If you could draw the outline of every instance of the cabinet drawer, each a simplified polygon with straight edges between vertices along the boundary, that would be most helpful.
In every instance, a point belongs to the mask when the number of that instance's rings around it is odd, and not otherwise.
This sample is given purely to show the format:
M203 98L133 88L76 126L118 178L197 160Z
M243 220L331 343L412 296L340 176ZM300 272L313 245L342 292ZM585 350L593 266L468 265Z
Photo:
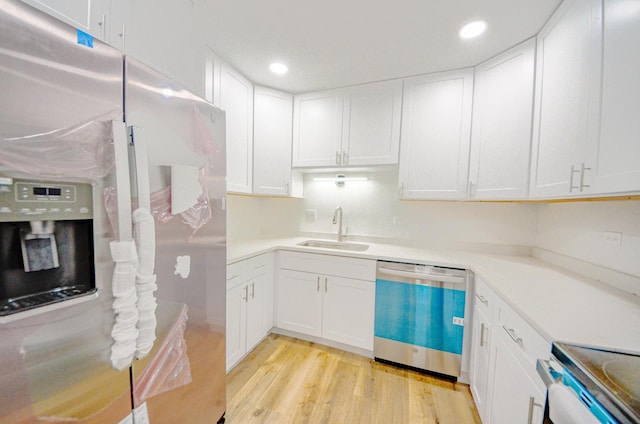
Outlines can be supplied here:
M496 330L502 334L508 340L508 344L511 348L519 357L528 370L535 372L536 363L537 359L549 357L551 350L551 344L547 341L517 313L501 299L498 302L498 316Z
M474 304L490 321L494 321L494 312L496 309L496 300L497 298L492 289L481 279L476 275L474 278Z
M267 273L272 272L274 259L272 253L267 253L250 258L246 260L246 268L247 278L254 278L260 275Z
M360 259L346 257L307 253L283 251L279 253L279 268L293 270L315 273L325 275L330 275L371 281L375 281L376 269L376 260Z
M247 260L240 261L227 265L227 274L226 278L227 286L227 291L246 281L248 277L247 268Z

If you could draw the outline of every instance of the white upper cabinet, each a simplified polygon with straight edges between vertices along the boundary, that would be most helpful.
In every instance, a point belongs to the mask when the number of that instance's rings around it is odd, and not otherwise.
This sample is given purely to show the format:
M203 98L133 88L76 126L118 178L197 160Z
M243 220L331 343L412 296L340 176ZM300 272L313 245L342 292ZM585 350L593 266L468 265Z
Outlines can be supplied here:
M393 164L398 162L398 153L402 91L402 80L394 80L351 87L343 89L296 95L294 101L293 167L319 166L324 167Z
M292 117L293 96L287 93L256 86L254 90L254 153L253 190L254 194L277 195L289 195L291 186Z
M475 80L468 197L474 199L525 199L528 193L534 83L535 49L535 39L531 39L477 66L475 72Z
M404 88L400 164L401 197L409 199L463 199L466 195L469 153L473 83L473 69L462 70L425 75L404 79Z
M110 6L111 0L78 0L74 1L62 0L21 0L24 2L58 19L99 39L104 42L108 43L110 34L108 25L110 18Z
M231 192L252 193L253 128L253 84L230 67L223 63L221 67L220 98L220 106L226 113L226 120L227 180L227 190Z
M587 162L591 168L591 190L595 193L613 193L640 190L640 49L637 44L640 39L640 0L606 0L604 4L604 34L602 99L600 135L598 142L589 149Z
M394 164L398 162L398 156L400 136L402 89L402 80L388 81L351 87L345 90L343 113L342 160L340 165L371 165Z
M341 160L342 115L343 111L343 95L337 91L325 91L294 96L293 153L293 167L316 166L336 166Z
M589 193L592 165L586 162L587 146L597 144L599 123L601 51L602 41L601 27L602 21L601 1L597 0L565 0L538 36L536 87L536 103L534 121L530 197L565 197Z

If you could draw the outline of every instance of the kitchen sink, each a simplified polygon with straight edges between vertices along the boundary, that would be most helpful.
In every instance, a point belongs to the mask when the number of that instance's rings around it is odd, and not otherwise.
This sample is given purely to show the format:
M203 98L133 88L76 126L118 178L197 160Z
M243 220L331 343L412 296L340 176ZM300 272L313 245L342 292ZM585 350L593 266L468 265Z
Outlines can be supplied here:
M341 242L325 240L307 240L297 244L300 246L321 248L352 251L365 251L369 248L368 244L357 243L347 242Z

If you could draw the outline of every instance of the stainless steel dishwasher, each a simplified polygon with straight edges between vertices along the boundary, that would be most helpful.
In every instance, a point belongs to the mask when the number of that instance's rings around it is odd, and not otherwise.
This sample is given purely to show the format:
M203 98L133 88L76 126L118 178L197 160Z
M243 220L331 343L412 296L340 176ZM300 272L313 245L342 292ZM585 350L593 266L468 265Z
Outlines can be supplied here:
M463 347L466 291L469 280L467 270L426 265L378 261L377 266L375 313L374 357L378 360L387 361L454 377L460 378Z

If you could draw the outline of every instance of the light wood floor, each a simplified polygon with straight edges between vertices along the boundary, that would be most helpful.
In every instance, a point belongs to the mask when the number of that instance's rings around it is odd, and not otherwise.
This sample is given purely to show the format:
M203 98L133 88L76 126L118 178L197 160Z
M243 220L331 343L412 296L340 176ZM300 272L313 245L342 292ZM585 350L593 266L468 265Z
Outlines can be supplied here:
M449 424L481 424L467 385L452 382L416 372L382 364L361 356L316 344L278 335L270 335L246 358L227 375L227 422L231 424L262 423L348 423L352 424L367 423L403 424L408 423Z

